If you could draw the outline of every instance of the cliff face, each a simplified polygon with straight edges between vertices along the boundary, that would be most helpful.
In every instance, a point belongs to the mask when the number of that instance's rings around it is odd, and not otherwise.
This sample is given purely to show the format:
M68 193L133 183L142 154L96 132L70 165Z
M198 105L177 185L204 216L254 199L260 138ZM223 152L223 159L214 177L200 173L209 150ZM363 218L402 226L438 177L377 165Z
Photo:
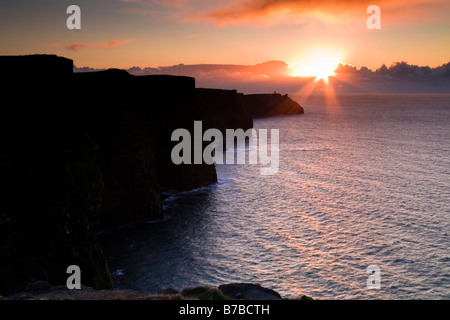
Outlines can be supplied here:
M189 77L158 75L152 76L144 76L134 77L135 88L145 95L144 100L139 104L147 106L139 110L140 117L151 124L155 138L156 150L157 171L160 184L165 187L180 190L190 190L218 182L214 165L208 165L204 163L192 165L183 164L177 165L173 164L171 157L172 148L179 142L170 140L173 131L179 128L187 129L193 138L194 134L193 126L195 121L199 120L203 121L205 115L202 109L196 106L195 95L195 79Z
M4 86L3 97L10 104L1 116L0 133L1 137L0 184L4 193L0 202L0 294L23 289L27 282L42 279L55 283L65 283L67 278L66 269L69 265L78 264L83 271L83 282L97 288L112 288L112 283L107 264L96 238L103 186L103 182L96 158L97 146L66 112L71 95L71 60L46 55L41 59L34 57L1 57L0 62Z
M272 94L259 94L239 95L239 99L242 104L244 110L254 117L266 117L280 115L284 115L303 114L304 112L303 108L296 102L290 98L286 95L282 95L278 93Z
M73 75L73 86L78 94L72 99L69 111L72 117L77 123L98 146L98 162L102 175L104 186L102 201L102 211L100 216L101 226L115 226L131 222L157 219L162 217L161 200L156 165L156 147L152 130L155 121L140 116L139 109L148 108L148 103L145 99L143 93L139 93L133 86L134 77L123 71L117 70Z
M0 204L0 294L23 290L26 284L35 280L45 280L53 284L64 284L67 278L66 268L73 263L81 267L82 283L95 288L113 288L107 263L97 240L97 232L102 228L132 222L162 218L160 185L186 190L217 182L214 166L204 164L175 166L170 159L171 146L170 135L175 128L192 128L194 120L202 120L202 114L195 107L195 82L193 78L164 76L134 77L123 71L117 70L73 75L71 60L54 56L26 56L21 57L0 57L1 74L5 81L4 100L13 103L1 116L0 165L1 190L7 190Z
M230 90L208 89L199 88L195 90L195 106L202 114L203 122L203 126L207 128L216 128L220 130L224 133L226 129L234 129L241 128L245 130L253 127L253 120L251 116L244 108L236 90Z

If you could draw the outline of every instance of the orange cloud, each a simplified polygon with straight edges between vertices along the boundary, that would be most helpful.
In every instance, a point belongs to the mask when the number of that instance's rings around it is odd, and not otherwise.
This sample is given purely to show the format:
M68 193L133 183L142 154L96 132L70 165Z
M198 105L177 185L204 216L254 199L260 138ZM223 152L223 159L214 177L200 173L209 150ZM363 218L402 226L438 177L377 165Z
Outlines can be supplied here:
M191 16L189 20L199 21L200 20L212 21L217 25L224 25L236 23L271 23L288 22L294 19L300 22L305 19L315 19L327 21L337 20L356 14L366 15L365 9L370 5L377 4L382 8L382 13L386 14L390 16L395 15L400 18L405 19L405 15L401 16L403 11L411 13L411 11L422 12L424 8L438 10L446 5L445 0L354 0L238 0L229 4L217 7L211 10Z
M63 45L62 48L69 50L76 51L82 49L90 48L97 49L105 49L114 48L128 43L134 41L134 39L129 38L127 39L118 39L110 41L99 43L74 43L66 45ZM53 43L52 47L61 47L60 45L54 44Z

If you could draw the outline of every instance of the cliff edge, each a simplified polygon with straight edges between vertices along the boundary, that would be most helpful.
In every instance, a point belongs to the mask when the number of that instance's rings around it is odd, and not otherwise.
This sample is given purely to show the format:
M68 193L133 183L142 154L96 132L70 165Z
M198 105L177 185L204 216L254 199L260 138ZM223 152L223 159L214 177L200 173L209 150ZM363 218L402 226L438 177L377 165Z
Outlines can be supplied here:
M239 100L242 105L244 110L253 117L267 117L279 115L286 115L303 114L304 110L299 104L290 98L287 94L283 95L276 93L271 94L251 94L245 95L243 94L239 95Z

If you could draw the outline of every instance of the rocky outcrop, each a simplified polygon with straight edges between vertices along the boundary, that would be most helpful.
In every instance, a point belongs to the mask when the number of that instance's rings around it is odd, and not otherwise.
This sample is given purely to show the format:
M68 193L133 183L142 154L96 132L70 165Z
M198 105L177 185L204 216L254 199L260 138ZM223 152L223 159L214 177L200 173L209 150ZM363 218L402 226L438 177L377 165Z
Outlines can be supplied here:
M9 300L154 300L247 300L280 300L283 298L275 291L256 284L236 283L220 285L218 288L207 286L191 287L185 288L180 291L172 289L167 289L155 294L146 294L131 290L94 290L93 288L82 286L80 290L70 290L63 286L52 286L47 282L41 281L37 281L28 285L23 292L13 294L6 297ZM303 295L297 298L299 300L312 300L312 298Z
M219 290L225 295L237 300L279 300L283 298L275 291L261 286L257 284L245 283L235 283L231 284L219 285Z
M242 94L239 95L239 99L242 104L244 110L254 117L266 117L280 115L286 115L303 114L304 110L299 104L290 98L287 94L283 95L276 93L271 94L250 94L246 95Z

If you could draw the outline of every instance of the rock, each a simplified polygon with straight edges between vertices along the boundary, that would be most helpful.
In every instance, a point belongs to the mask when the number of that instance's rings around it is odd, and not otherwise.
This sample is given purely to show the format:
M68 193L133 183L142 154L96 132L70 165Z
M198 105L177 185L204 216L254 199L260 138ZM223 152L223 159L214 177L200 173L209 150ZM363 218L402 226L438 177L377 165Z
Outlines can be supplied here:
M237 300L279 300L283 298L275 291L261 286L257 284L245 283L235 283L231 284L219 285L219 290L223 292L225 295Z
M93 288L82 285L80 290L69 290L66 286L52 286L45 289L27 291L10 295L6 297L6 300L143 300L147 298L147 295L131 290L94 290Z
M0 300L99 300L186 300L228 300L232 299L243 300L277 300L281 299L280 295L274 291L254 284L228 284L219 286L219 288L206 286L190 287L185 288L180 292L170 288L162 290L155 294L142 293L134 290L94 290L93 288L82 285L80 290L70 290L65 286L51 286L45 282L38 281L29 285L25 291L9 295L3 298L0 295ZM290 300L313 300L311 297L303 295L295 299L287 299Z
M240 94L239 99L243 106L244 110L254 117L264 117L280 115L286 115L303 114L304 112L303 108L299 104L293 100L287 95L282 95L278 93L274 93L272 94L252 94L246 95Z
M229 299L220 289L212 287L204 286L199 286L197 287L192 287L184 288L181 292L181 296L185 298L191 299L206 300L222 300Z

